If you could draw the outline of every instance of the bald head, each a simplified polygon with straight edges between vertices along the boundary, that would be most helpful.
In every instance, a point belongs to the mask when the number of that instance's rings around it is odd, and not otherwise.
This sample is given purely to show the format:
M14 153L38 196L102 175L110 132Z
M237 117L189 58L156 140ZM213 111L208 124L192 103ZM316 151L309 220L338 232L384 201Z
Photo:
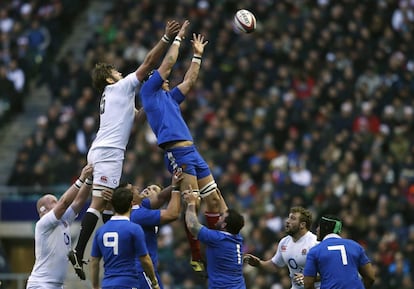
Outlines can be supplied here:
M54 208L57 203L58 200L57 199L54 195L48 194L43 196L37 201L36 209L37 208L38 215L41 217Z

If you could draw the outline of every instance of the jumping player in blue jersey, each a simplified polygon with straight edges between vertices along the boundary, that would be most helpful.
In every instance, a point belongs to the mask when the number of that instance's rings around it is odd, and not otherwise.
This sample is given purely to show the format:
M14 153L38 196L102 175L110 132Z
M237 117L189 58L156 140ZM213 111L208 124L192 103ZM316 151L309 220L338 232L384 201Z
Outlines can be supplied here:
M243 263L243 240L240 234L240 231L244 225L244 218L236 211L232 209L228 209L222 214L221 214L214 230L201 225L197 217L196 209L196 205L200 196L190 188L182 193L184 200L187 204L187 208L185 214L186 224L191 233L199 239L206 247L208 282L208 289L223 289L227 288L238 289L245 289L246 287L242 269Z
M181 114L180 105L196 82L199 72L204 48L208 42L204 40L204 36L194 34L192 39L193 55L191 62L182 82L170 90L168 78L178 57L180 45L184 39L189 22L185 21L170 47L159 68L151 73L140 89L141 103L147 116L147 120L157 138L158 145L163 149L166 166L171 173L179 167L183 172L183 180L180 187L184 191L190 184L195 192L199 193L206 206L205 214L207 223L210 228L214 227L221 213L225 212L227 207L207 164L200 154L195 146L190 130ZM200 243L187 231L187 237L189 241L192 253L191 265L196 272L204 271L204 267L201 261Z
M133 194L131 186L116 188L112 195L112 204L115 214L109 221L99 228L94 237L91 254L91 279L93 289L114 289L139 288L138 270L136 264L136 260L139 259L151 285L151 288L159 288L159 286L150 257L147 250L144 233L140 225L132 223L129 219L132 207ZM104 275L101 288L99 280L99 263L102 257L104 261Z
M320 288L323 289L367 289L372 287L375 277L371 263L366 254L362 246L353 240L341 238L338 234L341 233L342 223L337 217L331 216L323 216L320 221L317 229L317 233L319 244L310 249L308 254L304 270L304 289L313 289L318 273L320 276ZM358 276L361 275L362 279Z
M163 288L160 276L157 269L158 267L158 243L157 238L158 230L158 226L175 221L179 217L181 209L181 196L178 187L179 184L182 179L182 173L178 171L173 174L171 186L170 186L160 191L159 187L155 185L149 186L140 193L136 189L134 192L134 197L131 215L131 221L142 226L145 236L146 245L153 264L156 276L161 289ZM140 289L151 289L148 279L141 263L138 260L137 264ZM158 209L167 202L169 198L168 206L164 209Z

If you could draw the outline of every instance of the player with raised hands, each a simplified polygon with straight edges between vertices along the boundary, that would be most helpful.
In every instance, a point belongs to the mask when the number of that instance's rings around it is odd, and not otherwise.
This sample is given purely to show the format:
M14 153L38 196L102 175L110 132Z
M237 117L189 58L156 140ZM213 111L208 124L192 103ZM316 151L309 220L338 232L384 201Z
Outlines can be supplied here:
M194 33L191 41L193 50L191 62L182 82L170 90L168 79L177 60L180 47L185 38L190 21L185 21L170 47L159 68L148 75L148 79L143 84L140 91L140 98L147 117L148 122L157 138L158 146L164 150L164 157L167 168L171 173L180 168L183 173L183 179L180 186L181 191L191 185L194 191L199 193L206 206L205 216L209 227L214 227L221 213L226 211L227 207L207 164L197 150L189 128L182 115L180 105L197 81L205 47L208 43L202 35ZM186 228L187 236L190 243L192 256L191 265L196 272L204 271L199 241Z

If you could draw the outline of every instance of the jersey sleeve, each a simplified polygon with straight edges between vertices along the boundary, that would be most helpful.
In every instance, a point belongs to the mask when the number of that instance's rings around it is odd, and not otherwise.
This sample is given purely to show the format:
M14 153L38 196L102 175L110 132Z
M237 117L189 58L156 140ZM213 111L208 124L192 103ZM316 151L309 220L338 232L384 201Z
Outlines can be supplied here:
M98 258L102 257L102 253L99 247L99 238L100 234L99 229L98 230L94 236L91 251L91 256L94 257Z
M317 276L318 271L316 253L316 246L310 249L307 255L304 269L304 273L303 271L304 276L315 277Z
M170 92L171 95L174 100L179 104L184 101L185 97L182 93L178 88L179 87L174 87Z
M116 87L121 90L120 96L128 96L129 94L128 92L135 89L139 84L140 83L139 80L138 80L135 72L129 74L124 78L115 83L114 86L118 86ZM124 93L121 92L124 91Z
M206 228L208 227L202 226L197 236L200 241L204 243L209 244L211 245L221 241L223 239L222 237L222 233L219 231Z
M144 232L141 226L137 224L136 223L133 230L134 238L134 243L136 251L138 256L143 256L148 254L148 250L145 241L145 237Z
M355 242L357 247L358 247L359 253L358 264L358 268L367 264L371 262L367 255L366 255L365 251L362 246Z
M59 224L59 220L56 217L53 210L51 210L46 214L38 221L36 227L37 225L38 230L44 234L52 230Z
M279 242L276 253L275 254L272 258L271 260L273 264L278 265L276 266L281 267L285 266L285 263L283 259L281 251L282 251L281 248L283 245L283 238L281 242Z
M151 209L151 204L150 199L146 198L142 200L141 206L147 208L147 209Z
M149 78L141 87L140 94L142 105L144 106L145 110L150 110L158 108L157 93L161 88L164 81L157 70L154 71L154 72Z
M70 224L72 224L75 219L76 219L77 215L76 213L70 205L69 207L65 212L61 219L61 220L66 222Z
M136 209L132 210L131 215L131 221L142 226L156 226L160 225L160 217L161 213L160 210L156 210L148 209L142 206L138 209Z

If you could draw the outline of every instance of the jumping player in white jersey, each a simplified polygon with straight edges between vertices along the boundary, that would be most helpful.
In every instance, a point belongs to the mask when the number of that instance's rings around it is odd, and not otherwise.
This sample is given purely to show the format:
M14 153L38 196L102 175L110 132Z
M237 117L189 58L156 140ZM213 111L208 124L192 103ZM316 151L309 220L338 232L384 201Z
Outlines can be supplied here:
M37 202L37 209L40 219L36 224L35 229L35 263L27 283L27 289L55 289L62 288L66 277L68 260L67 255L71 247L70 226L88 199L92 186L92 175L93 169L91 165L87 165L83 169L79 178L62 196L59 200L53 195L48 194L41 197Z
M251 266L263 268L268 271L273 272L277 270L277 267L281 267L288 266L292 285L291 289L302 289L304 285L304 279L303 272L305 265L307 254L312 247L318 244L316 235L309 231L312 223L312 214L307 210L301 207L292 207L289 215L286 221L285 230L288 235L280 240L276 254L271 259L264 261L253 255L249 254L245 254L244 259ZM315 288L319 288L319 283L315 283Z
M77 274L81 279L85 281L85 274L83 270L83 257L86 246L101 214L105 210L106 202L102 197L102 191L118 187L122 172L124 156L134 119L142 123L145 119L145 114L142 109L138 110L135 107L135 97L137 87L155 66L168 46L170 39L176 35L180 28L179 22L171 21L166 24L165 34L153 49L147 55L143 62L136 71L123 78L121 73L117 71L113 65L104 63L97 64L92 73L93 85L102 96L100 103L100 127L88 153L88 163L93 164L94 168L92 201L82 221L80 235L75 249L70 252L68 256ZM105 223L113 213L107 211L108 215L102 215Z

